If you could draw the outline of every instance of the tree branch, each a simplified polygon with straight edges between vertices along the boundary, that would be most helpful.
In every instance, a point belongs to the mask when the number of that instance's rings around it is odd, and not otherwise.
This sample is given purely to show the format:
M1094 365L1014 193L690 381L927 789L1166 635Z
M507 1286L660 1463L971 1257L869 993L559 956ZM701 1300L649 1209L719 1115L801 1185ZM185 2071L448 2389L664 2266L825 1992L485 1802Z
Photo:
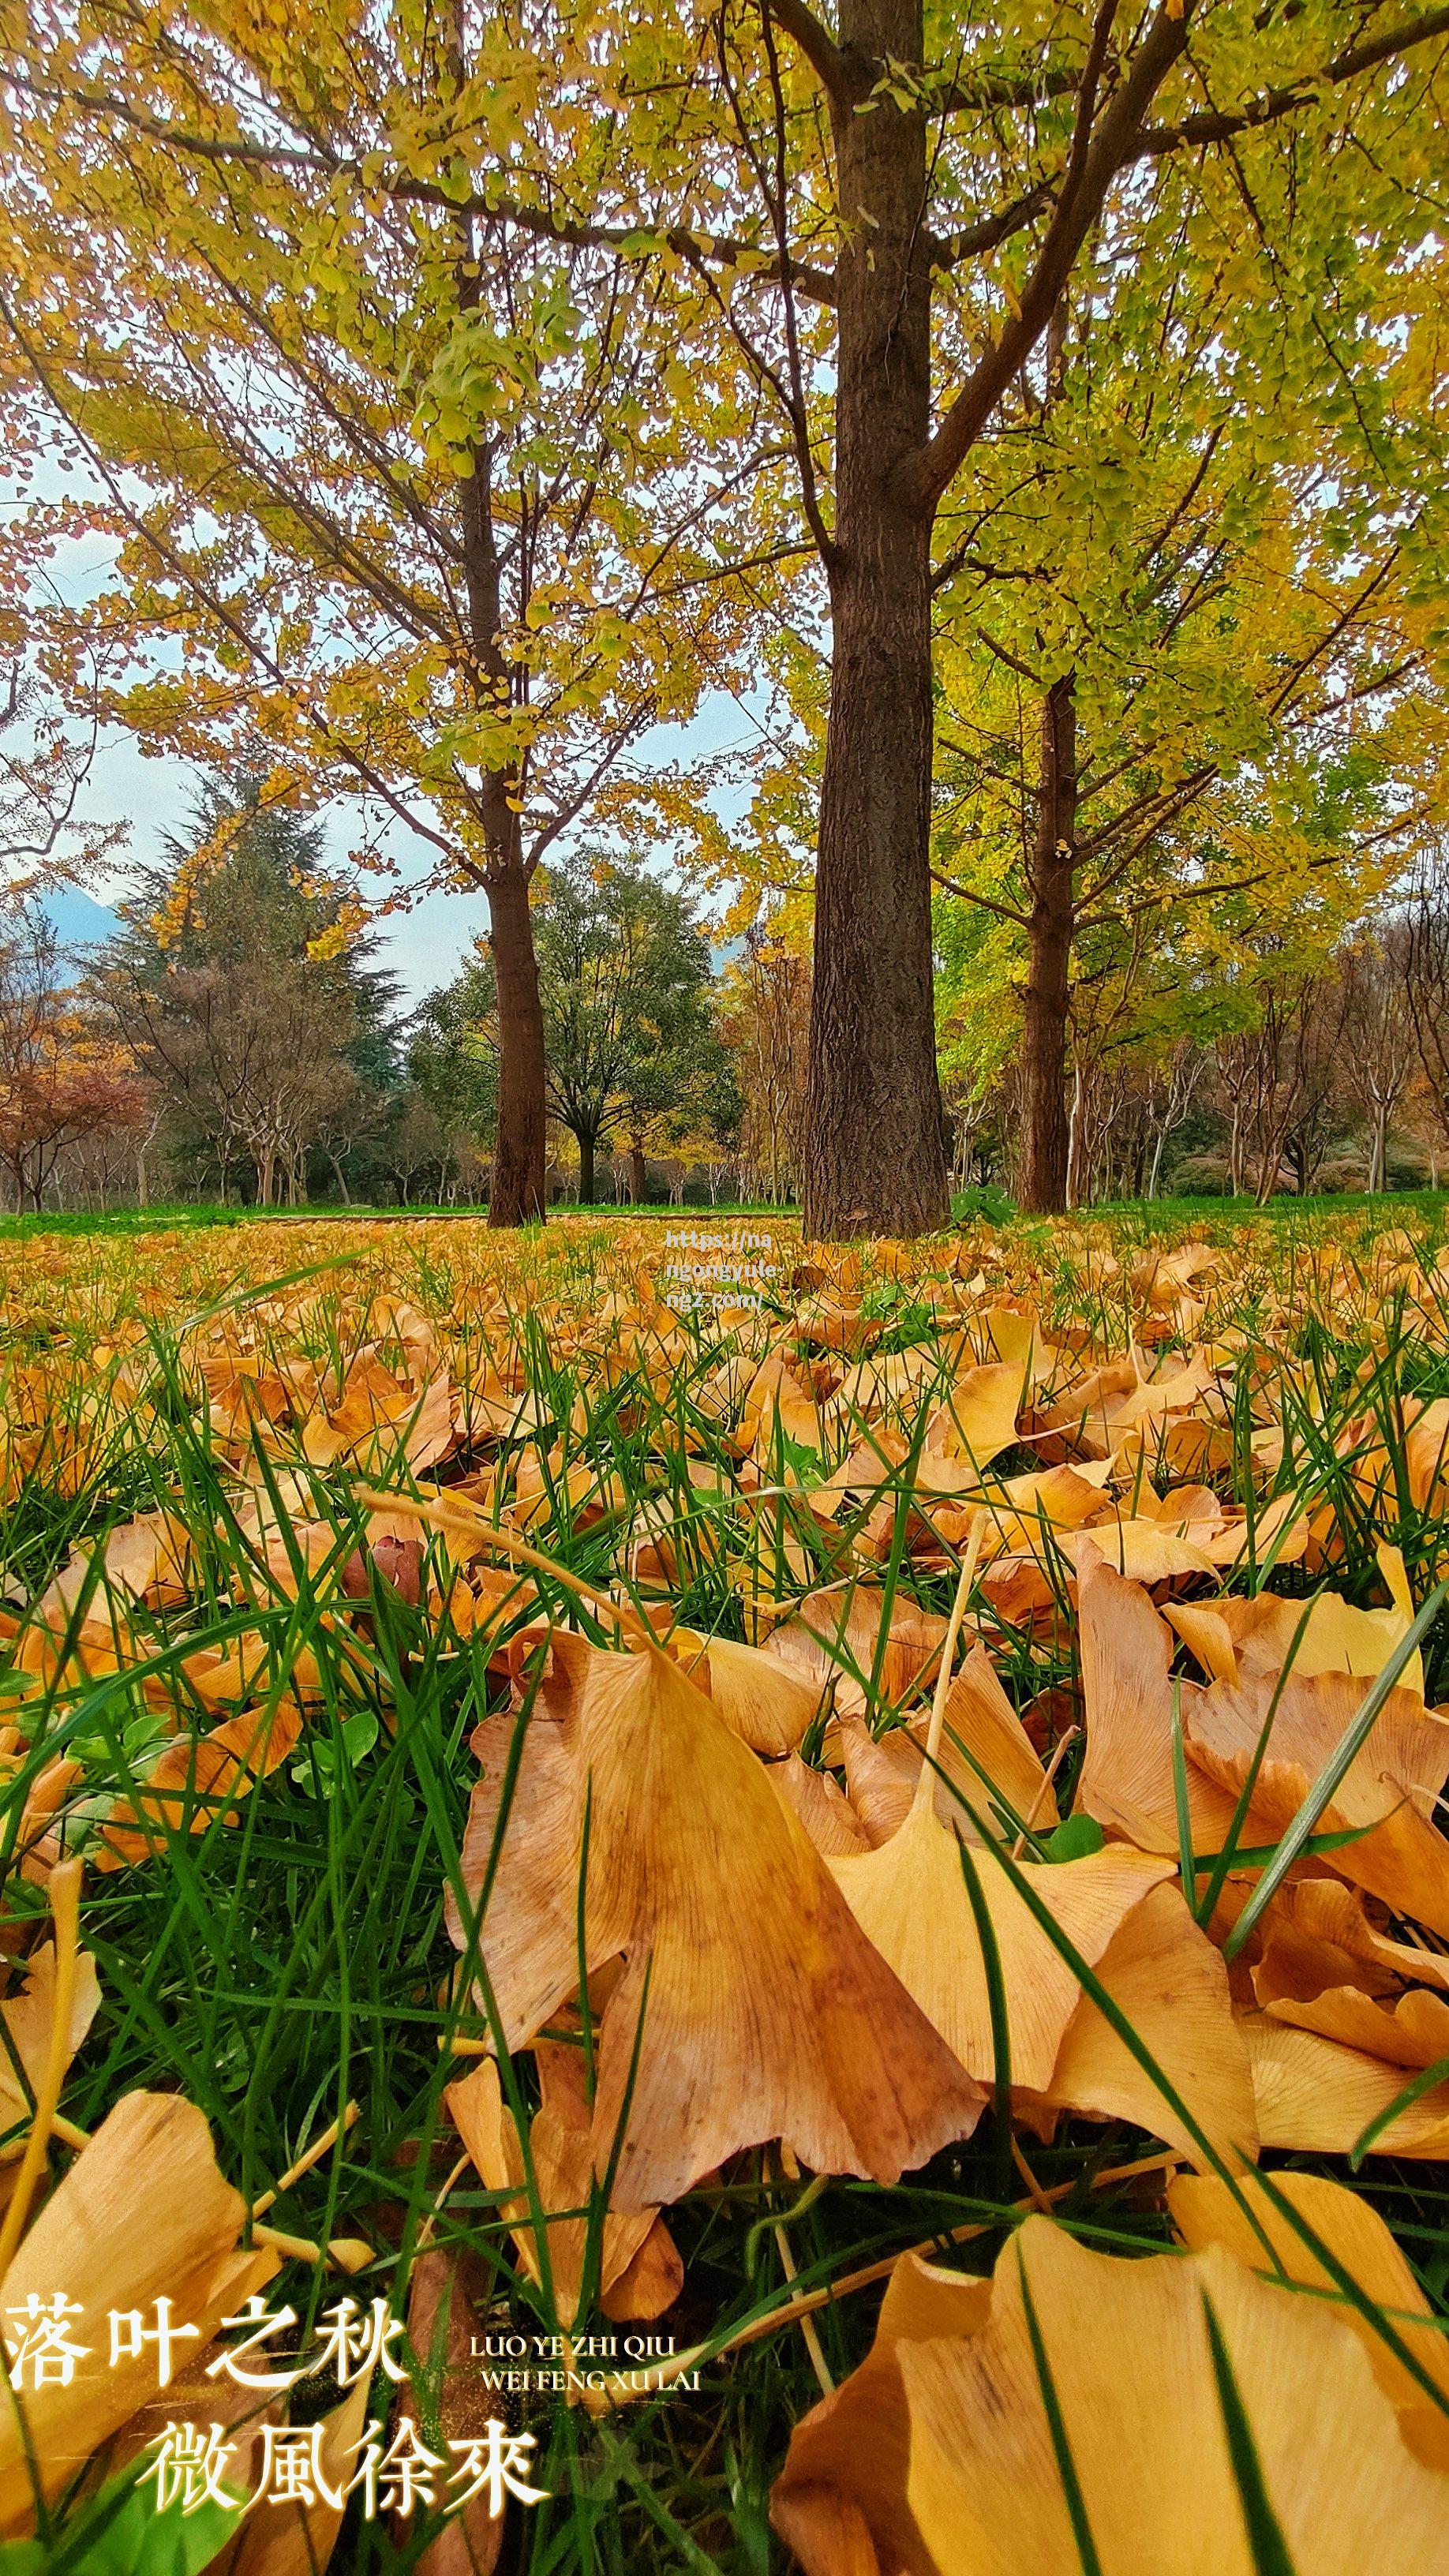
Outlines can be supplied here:
M1265 92L1237 111L1204 111L1180 120L1176 125L1144 129L1131 159L1156 158L1173 151L1221 142L1272 123L1312 105L1323 88L1339 85L1379 66L1436 37L1449 34L1449 6L1443 6L1384 34L1349 48L1315 72L1290 85Z
M1131 903L1095 913L1084 909L1076 915L1076 927L1080 930L1098 928L1108 922L1127 922L1149 911L1166 909L1179 903L1247 891L1271 880L1273 871L1265 869L1246 877L1221 882L1166 886Z
M1036 346L1066 285L1080 249L1100 211L1114 176L1129 157L1147 108L1186 46L1192 0L1178 0L1180 14L1171 16L1165 4L1151 22L1123 80L1094 129L1098 93L1115 16L1116 0L1101 0L1079 92L1076 121L1054 213L1015 314L985 353L930 439L903 471L904 498L923 516L931 516L1003 392Z
M461 202L461 210L483 220L510 224L535 236L573 247L606 249L627 257L647 256L659 245L692 262L739 270L752 281L775 285L782 282L778 259L761 259L754 246L731 236L696 236L684 227L606 226L561 219L547 211L504 198L490 199L480 195ZM832 273L793 259L789 264L789 281L796 293L812 301L833 305L837 295ZM387 194L402 200L450 205L458 212L458 204L432 183L401 180L390 184Z
M525 864L526 874L532 875L547 848L568 825L576 819L624 750L653 719L656 710L654 697L650 695L640 700L609 741L599 759L587 773L574 794L545 819L532 840Z
M789 395L788 410L794 440L805 518L827 572L837 564L837 548L821 507L811 442L795 300L789 280L787 129L785 102L774 35L774 0L763 0L762 23L775 127L775 168L772 188L761 169L759 176L775 235L781 274Z
M944 115L984 111L995 107L1028 108L1078 91L1083 77L1081 70L1060 68L1015 74L985 74L951 84L936 103L938 112Z
M769 13L795 43L822 84L833 110L847 114L868 91L869 83L804 0L769 0Z
M952 895L975 905L1027 931L1030 927L1030 917L1023 912L961 885L932 867L930 874L933 882Z
M120 481L75 414L62 399L40 355L26 336L10 303L0 291L0 317L59 419L63 420L108 493L119 516L177 580L200 601L247 657L276 686L291 696L285 672L272 654L244 625L225 599L187 567L180 556L126 499ZM315 737L403 822L450 860L458 860L454 844L417 814L363 754L336 733L314 706L300 705L296 710Z
M975 225L948 236L927 235L928 257L933 268L944 272L966 258L979 255L1000 245L1042 212L1052 199L1052 185L1042 180L994 215L981 220Z
M434 206L451 216L505 224L565 247L606 250L627 257L648 256L658 244L681 256L739 270L765 284L782 283L778 262L760 259L753 245L732 236L697 235L681 226L607 225L573 219L513 199L478 193L457 199L436 182L397 172L379 178L369 175L369 188L393 201ZM320 143L306 148L237 137L201 135L167 119L150 117L110 93L37 82L11 70L6 76L18 90L44 104L69 104L95 116L118 121L167 151L210 162L308 172L330 183L342 176L361 183L363 170L357 157L333 153ZM791 261L788 278L797 294L817 303L835 303L833 274L806 262Z

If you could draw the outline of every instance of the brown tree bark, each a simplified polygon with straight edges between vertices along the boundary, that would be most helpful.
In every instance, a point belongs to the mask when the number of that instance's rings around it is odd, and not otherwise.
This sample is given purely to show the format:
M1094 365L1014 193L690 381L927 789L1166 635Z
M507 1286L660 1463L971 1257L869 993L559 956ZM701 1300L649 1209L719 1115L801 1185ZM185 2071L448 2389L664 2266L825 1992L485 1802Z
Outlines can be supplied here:
M647 1169L644 1151L638 1144L630 1147L630 1188L632 1202L637 1205L644 1205L647 1195Z
M1023 1164L1020 1203L1029 1212L1054 1213L1066 1208L1070 1141L1065 1076L1073 934L1077 787L1076 725L1072 675L1067 674L1049 688L1042 709L1038 816L1030 873L1029 971L1023 999Z
M530 912L528 879L521 862L488 876L491 948L495 974L499 1043L498 1109L489 1201L489 1227L509 1227L545 1216L546 1077L542 1010Z
M905 487L905 469L929 436L930 266L925 223L927 120L879 96L864 114L851 101L834 119L844 237L837 269L836 516L828 563L833 621L831 701L820 814L811 1020L805 1233L834 1240L864 1233L910 1236L944 1223L948 1213L945 1143L934 1045L929 856L931 756L930 509ZM839 41L848 59L922 61L920 0L842 0Z
M491 947L496 978L499 1061L498 1111L489 1198L489 1226L498 1229L545 1218L546 1070L537 964L528 894L531 870L524 856L516 776L490 771L483 780L479 806L488 855L482 879L489 903ZM478 695L509 695L519 677L503 651L500 570L492 502L492 450L481 444L473 450L473 471L460 482L464 571ZM477 301L477 278L464 267L459 298L465 309Z

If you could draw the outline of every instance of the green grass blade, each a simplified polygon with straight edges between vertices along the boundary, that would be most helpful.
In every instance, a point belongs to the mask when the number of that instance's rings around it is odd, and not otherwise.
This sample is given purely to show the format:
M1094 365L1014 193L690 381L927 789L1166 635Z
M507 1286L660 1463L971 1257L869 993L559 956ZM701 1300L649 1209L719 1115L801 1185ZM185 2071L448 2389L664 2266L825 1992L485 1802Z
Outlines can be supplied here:
M1092 2534L1084 2496L1019 2242L1015 2249L1025 2317L1038 2382L1082 2576L1103 2576L1102 2565Z
M1418 2072L1408 2084L1363 2129L1350 2151L1349 2160L1351 2169L1357 2172L1380 2136L1406 2111L1437 2085L1449 2078L1449 2057L1442 2057Z
M1229 1962L1239 1955L1248 1937L1305 1846L1324 1811L1367 1739L1399 1677L1429 1632L1449 1592L1448 1577L1427 1597L1406 1634L1372 1685L1356 1717L1321 1770L1222 1948Z
M1211 2357L1232 2470L1237 2488L1256 2576L1296 2576L1296 2570L1268 2491L1251 2426L1211 2300L1203 2293L1203 2307Z
M974 1857L964 1841L958 1845L960 1865L980 1945L987 1988L993 2056L993 2085L998 2187L1003 2199L1009 2194L1012 2168L1011 2076L1009 2008L996 1933Z

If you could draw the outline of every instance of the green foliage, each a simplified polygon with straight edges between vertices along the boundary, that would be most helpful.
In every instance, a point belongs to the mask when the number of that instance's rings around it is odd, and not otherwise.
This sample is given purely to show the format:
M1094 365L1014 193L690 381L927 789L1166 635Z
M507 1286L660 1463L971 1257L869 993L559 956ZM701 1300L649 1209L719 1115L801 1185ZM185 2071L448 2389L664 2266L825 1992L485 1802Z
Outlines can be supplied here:
M1281 192L1282 166L1269 150L1251 173L1165 168L1148 218L1130 229L1110 220L1062 295L1045 348L1003 401L999 431L981 438L937 527L935 866L957 894L937 897L938 1010L947 1090L969 1098L991 1083L1010 1051L1042 858L1047 691L1069 691L1074 755L1056 826L1072 864L1071 1050L1078 1059L1132 1044L1157 1057L1256 1022L1263 980L1309 970L1376 901L1421 844L1423 780L1440 762L1434 623L1423 614L1426 455L1443 483L1445 421L1425 398L1426 316L1406 308L1400 260L1419 220L1413 187L1382 173L1367 226L1363 198L1338 177L1308 204ZM1229 235L1226 198L1252 188L1254 223Z
M448 1133L482 1141L491 1136L497 1101L496 989L490 949L480 941L451 985L431 992L419 1009L407 1044L407 1077Z
M551 1107L579 1145L588 1167L600 1142L622 1136L641 1155L653 1140L666 1146L704 1123L727 1135L739 1114L730 1065L714 1016L709 942L687 898L637 862L586 850L552 870L536 928Z

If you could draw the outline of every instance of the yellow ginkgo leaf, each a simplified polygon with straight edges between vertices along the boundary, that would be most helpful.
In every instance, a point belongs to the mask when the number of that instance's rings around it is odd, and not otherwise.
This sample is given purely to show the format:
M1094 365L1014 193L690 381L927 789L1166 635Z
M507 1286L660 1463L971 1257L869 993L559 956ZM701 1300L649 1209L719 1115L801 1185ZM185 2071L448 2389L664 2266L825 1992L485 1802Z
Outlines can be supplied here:
M1088 2250L1047 2218L1029 2217L999 2255L984 2316L979 2283L949 2291L913 2282L904 2314L882 2329L869 2360L797 2428L771 2510L809 2576L1024 2576L1080 2576L1085 2563L1114 2576L1261 2576L1225 2413L1224 2390L1246 2424L1261 2494L1294 2568L1323 2576L1420 2576L1449 2567L1449 2477L1417 2456L1360 2340L1336 2305L1262 2278L1224 2244L1133 2260Z

